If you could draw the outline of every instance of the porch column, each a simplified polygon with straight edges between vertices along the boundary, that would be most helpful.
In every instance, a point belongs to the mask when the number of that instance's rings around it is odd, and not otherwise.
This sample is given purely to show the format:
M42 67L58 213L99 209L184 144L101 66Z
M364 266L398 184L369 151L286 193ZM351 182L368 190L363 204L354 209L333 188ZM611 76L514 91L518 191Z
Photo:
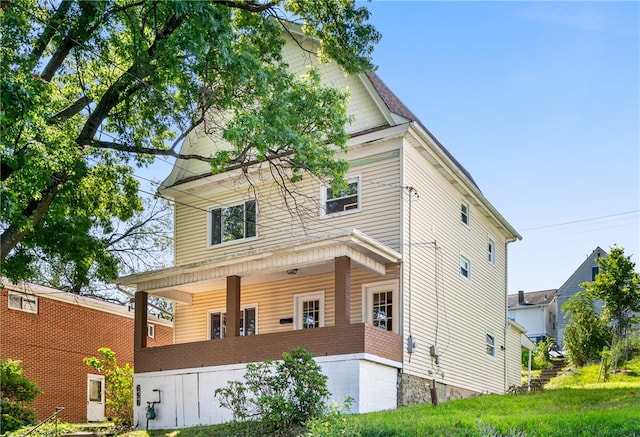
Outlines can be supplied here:
M334 300L335 306L335 325L350 325L350 258L347 256L342 256L334 258L335 290Z
M134 351L139 351L147 347L147 317L148 293L144 291L137 291L135 294L134 331Z
M235 337L240 335L240 290L241 282L239 276L227 276L227 283L226 308L226 337Z

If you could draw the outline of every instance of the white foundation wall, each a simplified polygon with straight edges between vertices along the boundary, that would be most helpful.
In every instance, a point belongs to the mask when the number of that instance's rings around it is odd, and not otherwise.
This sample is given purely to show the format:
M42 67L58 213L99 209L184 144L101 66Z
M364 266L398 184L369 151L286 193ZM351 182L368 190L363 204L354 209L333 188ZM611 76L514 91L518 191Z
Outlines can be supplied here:
M214 395L216 389L225 387L229 381L242 380L246 370L246 364L231 365L169 371L152 372L134 375L134 423L137 429L172 429L228 422L232 420L231 411L221 407ZM397 382L400 363L364 354L319 357L315 359L328 379L328 389L331 394L329 402L343 403L347 397L353 398L350 412L359 413L392 409L397 407ZM156 419L146 420L146 409L149 402L156 402L160 398L160 402L155 404Z

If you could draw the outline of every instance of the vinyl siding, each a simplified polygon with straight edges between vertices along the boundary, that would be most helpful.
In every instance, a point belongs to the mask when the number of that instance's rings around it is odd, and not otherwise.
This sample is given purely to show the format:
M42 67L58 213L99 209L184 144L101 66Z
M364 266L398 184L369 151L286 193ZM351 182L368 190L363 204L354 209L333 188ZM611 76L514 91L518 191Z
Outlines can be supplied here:
M257 309L257 333L261 334L290 331L294 329L295 324L280 324L280 319L292 318L294 314L294 297L299 294L320 291L324 291L325 310L325 326L334 325L334 280L333 273L297 278L254 285L242 286L241 295L241 307L256 305ZM211 310L224 310L226 305L225 289L221 289L194 295L192 305L177 303L174 322L176 343L186 343L208 339L207 313ZM351 275L351 321L359 324L362 320L362 285L397 278L398 268L390 268L387 275L383 276L376 275L364 270L352 268Z
M378 150L378 146L372 146L363 151L354 152L357 158L349 172L349 176L360 176L361 186L361 211L337 216L320 217L321 182L308 177L294 186L300 193L294 202L288 196L289 208L278 185L272 182L256 182L250 187L245 180L228 178L208 185L200 190L176 193L175 214L175 261L177 265L224 255L240 254L249 250L264 249L305 237L329 238L334 235L356 229L399 251L400 231L400 159L398 150ZM208 227L207 214L209 209L238 203L251 199L255 195L257 199L258 220L257 238L208 247Z
M404 206L405 240L404 259L405 268L404 291L405 335L409 334L409 314L411 314L411 332L419 347L410 359L405 351L405 372L425 378L432 378L428 370L437 370L429 354L429 346L437 343L440 353L440 368L446 376L443 383L478 391L502 391L504 383L503 369L504 359L500 346L504 344L504 330L506 301L505 280L505 237L481 212L471 196L466 196L449 182L412 147L407 145L404 155L404 184L412 186L418 191L419 199L412 201L412 236L408 236L409 222L408 201ZM459 261L461 253L471 261L471 281L459 275ZM487 332L495 337L496 358L489 357L485 351L485 336ZM460 206L463 201L470 206L470 225L466 226L460 222ZM487 250L488 235L496 242L496 265L489 263ZM409 290L408 263L412 266L411 290ZM412 251L410 260L407 253L410 241Z

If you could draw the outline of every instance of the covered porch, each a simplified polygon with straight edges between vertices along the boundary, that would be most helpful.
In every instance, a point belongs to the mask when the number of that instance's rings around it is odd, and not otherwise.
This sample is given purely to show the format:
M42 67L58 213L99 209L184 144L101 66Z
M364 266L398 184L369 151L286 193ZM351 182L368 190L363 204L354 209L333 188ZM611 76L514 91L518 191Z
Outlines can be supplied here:
M349 355L367 356L377 360L402 363L402 339L398 329L386 330L365 322L359 279L352 285L352 270L360 277L365 276L371 281L398 279L400 254L359 232L354 231L330 240L304 241L264 250L252 251L241 256L216 258L201 262L122 278L119 283L136 287L135 302L135 373L152 372L237 364L279 359L283 352L302 346L318 357ZM225 322L224 337L212 340L210 329L204 322L201 334L168 346L147 348L147 318L148 296L153 295L174 300L182 310L194 306L202 296L212 293L216 291L225 310ZM300 329L289 314L278 314L268 308L270 304L285 300L293 307L293 297L276 291L260 304L260 315L269 314L269 323L262 321L251 335L243 335L241 324L243 305L248 297L245 291L258 284L278 284L281 288L306 278L322 278L328 301L322 303L330 313L326 315L327 323L311 329ZM175 327L177 337L184 325L177 321ZM397 296L394 305L399 306L399 300ZM356 302L352 302L355 290Z

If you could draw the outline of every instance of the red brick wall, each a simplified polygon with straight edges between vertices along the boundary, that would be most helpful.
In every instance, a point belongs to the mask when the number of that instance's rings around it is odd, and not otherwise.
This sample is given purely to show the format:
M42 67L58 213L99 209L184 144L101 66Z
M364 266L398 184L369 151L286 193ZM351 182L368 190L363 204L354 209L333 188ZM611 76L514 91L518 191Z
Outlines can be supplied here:
M137 373L165 370L192 368L280 359L283 353L301 346L317 356L326 356L357 353L365 353L400 362L402 358L402 340L399 335L362 323L348 325L334 326L281 333L274 333L243 337L228 337L221 339L173 345L153 348L148 347L136 353L136 369Z
M60 419L70 422L86 421L87 387L87 374L96 372L83 363L83 358L96 355L99 347L108 347L115 351L119 365L133 364L133 318L38 296L38 315L8 308L8 291L4 288L0 294L0 357L21 360L25 370L25 376L35 381L43 393L38 396L35 405L38 419L46 418L59 406L65 407ZM156 325L154 339L149 339L149 345L171 344L173 340L172 328Z

